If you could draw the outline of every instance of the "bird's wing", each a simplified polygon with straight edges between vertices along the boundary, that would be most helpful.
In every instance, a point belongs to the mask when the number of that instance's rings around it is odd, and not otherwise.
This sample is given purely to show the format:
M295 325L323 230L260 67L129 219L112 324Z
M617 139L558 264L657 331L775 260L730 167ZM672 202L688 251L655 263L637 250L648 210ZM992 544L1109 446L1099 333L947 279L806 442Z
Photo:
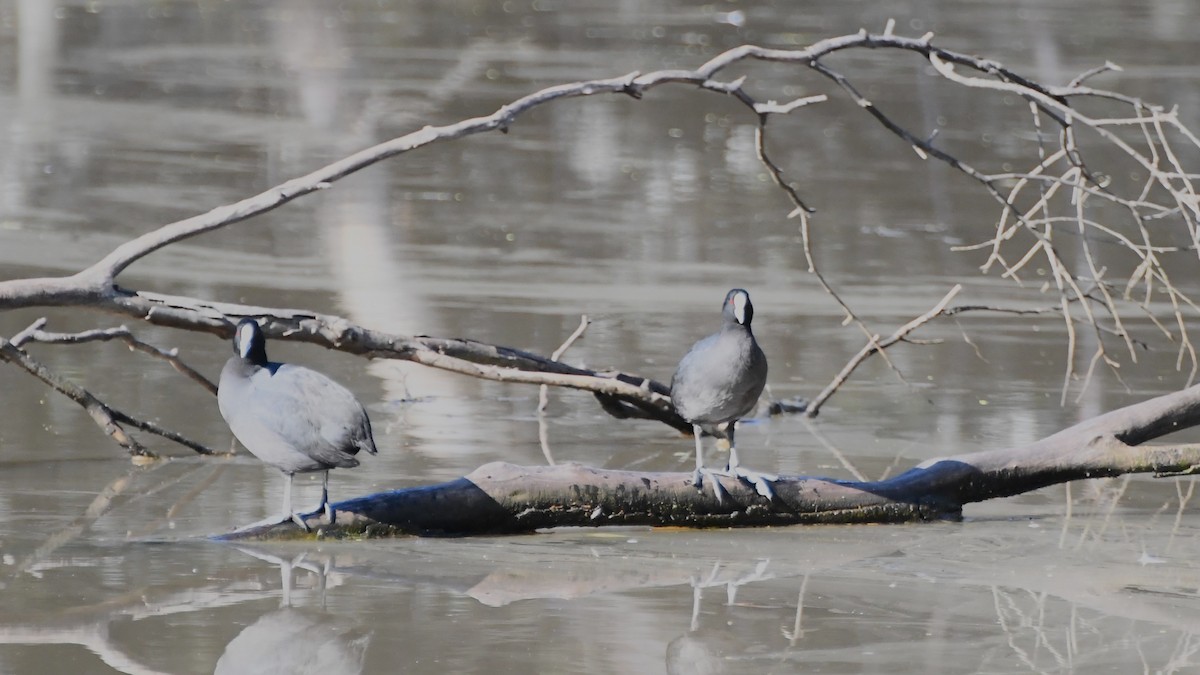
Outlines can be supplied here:
M250 377L248 393L241 398L240 405L245 406L245 414L237 416L244 427L254 426L254 438L261 438L261 443L278 442L322 465L330 467L346 467L358 465L350 450L344 449L346 432L340 421L345 421L344 406L339 390L346 391L330 379L310 369L285 364L274 370L263 369ZM254 450L247 441L242 439L249 449ZM235 427L235 435L242 437ZM336 429L342 429L340 436Z

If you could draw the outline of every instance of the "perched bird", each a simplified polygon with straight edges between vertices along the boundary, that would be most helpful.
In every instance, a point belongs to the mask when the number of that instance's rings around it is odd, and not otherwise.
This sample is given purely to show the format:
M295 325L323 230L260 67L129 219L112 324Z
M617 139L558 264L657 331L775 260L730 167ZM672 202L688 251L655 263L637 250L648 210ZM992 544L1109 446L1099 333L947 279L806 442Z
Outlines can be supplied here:
M258 323L245 318L237 325L233 341L236 354L225 363L217 389L219 409L235 437L256 457L283 472L287 479L283 502L283 518L292 520L307 530L303 515L292 511L291 494L294 473L324 471L321 502L314 514L322 510L331 524L335 515L328 499L328 473L330 469L356 467L359 463L355 456L359 450L377 453L367 412L349 390L322 374L301 366L267 361L264 335Z
M752 482L759 494L772 498L770 484L777 476L751 471L740 466L734 439L736 421L753 410L765 385L768 370L766 357L757 343L751 330L753 308L747 291L735 287L726 294L722 311L722 326L719 331L696 342L680 361L671 382L671 399L678 413L692 424L696 448L696 468L692 481L700 488L703 474L733 476ZM706 430L715 435L724 436L729 441L729 461L724 472L704 468L702 434ZM713 491L720 500L722 487L713 477Z

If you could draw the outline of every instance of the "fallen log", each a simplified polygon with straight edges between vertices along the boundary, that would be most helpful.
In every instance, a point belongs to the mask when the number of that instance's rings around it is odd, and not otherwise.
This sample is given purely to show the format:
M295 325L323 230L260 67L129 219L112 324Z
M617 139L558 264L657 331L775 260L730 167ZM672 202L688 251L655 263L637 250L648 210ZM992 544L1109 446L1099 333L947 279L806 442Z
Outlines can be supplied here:
M704 490L693 486L690 473L632 472L569 464L530 468L501 462L487 464L461 478L441 484L387 491L337 503L333 524L314 513L307 521L309 533L290 521L259 523L216 538L225 540L318 537L455 536L522 533L551 527L639 525L687 527L744 527L807 524L888 523L960 518L964 504L1018 494L1069 481L1134 473L1152 473L1159 476L1192 474L1200 467L1200 444L1142 445L1148 441L1200 423L1200 384L1097 416L1028 445L931 459L887 480L863 481L801 476L780 476L773 500L759 496L751 486L731 478L720 478L726 494L720 500L706 482Z

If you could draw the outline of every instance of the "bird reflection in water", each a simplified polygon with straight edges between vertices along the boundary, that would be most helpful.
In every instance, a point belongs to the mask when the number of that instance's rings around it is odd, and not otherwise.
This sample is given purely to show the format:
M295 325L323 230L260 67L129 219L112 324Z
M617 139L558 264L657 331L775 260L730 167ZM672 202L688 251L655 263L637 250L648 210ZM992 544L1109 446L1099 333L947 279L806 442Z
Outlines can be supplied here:
M263 615L244 629L227 645L214 670L215 675L317 674L326 675L356 674L362 672L371 632L348 618L335 616L321 609L291 607L291 584L293 567L300 567L320 574L322 606L324 598L326 569L303 561L304 554L290 561L259 551L238 547L245 553L279 565L283 583L281 607Z
M723 622L717 627L701 626L702 589L723 585L727 586L726 606L735 605L738 587L753 582L773 578L766 572L770 559L760 561L752 572L734 579L720 578L721 562L715 563L709 575L702 579L692 579L693 603L689 631L668 643L665 660L667 673L671 675L715 675L723 673L748 672L743 655L745 647L729 627Z

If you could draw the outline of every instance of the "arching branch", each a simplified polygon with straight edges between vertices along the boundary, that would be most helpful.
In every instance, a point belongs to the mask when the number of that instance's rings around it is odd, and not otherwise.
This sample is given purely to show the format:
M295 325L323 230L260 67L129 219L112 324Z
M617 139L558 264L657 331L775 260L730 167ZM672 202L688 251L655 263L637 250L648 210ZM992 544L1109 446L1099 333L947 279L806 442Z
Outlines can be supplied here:
M752 75L720 80L730 67L758 62L790 64L832 86L924 159L936 159L981 185L1002 206L993 237L977 246L989 252L983 270L998 264L1004 276L1019 283L1021 270L1039 256L1049 267L1068 341L1064 393L1076 373L1076 320L1097 335L1085 372L1089 376L1096 364L1119 365L1104 341L1111 335L1123 341L1132 360L1137 356L1121 313L1131 306L1148 313L1167 339L1178 342L1178 365L1195 373L1199 364L1185 319L1200 309L1171 279L1161 258L1172 248L1158 242L1167 225L1179 225L1193 243L1200 242L1193 179L1175 146L1200 148L1200 141L1180 122L1177 114L1132 97L1082 84L1102 71L1089 71L1062 87L1036 82L994 61L935 46L932 34L910 39L885 30L883 34L860 33L820 40L803 49L771 49L747 44L721 53L693 70L671 69L555 85L514 100L486 115L423 128L368 148L248 198L161 227L123 243L85 269L70 276L0 281L0 310L30 307L84 306L160 325L227 336L234 321L243 316L264 317L270 337L305 341L371 358L403 359L451 372L498 381L568 387L593 392L606 410L617 416L649 418L686 430L670 406L665 385L636 374L576 368L536 354L466 340L396 335L373 331L336 316L286 308L258 307L163 295L116 285L117 277L133 263L173 243L258 216L374 164L417 149L489 131L506 131L529 111L562 99L611 94L640 98L655 88L680 84L733 98L758 120L756 153L801 220L810 270L870 342L866 354L885 354L873 331L817 268L809 226L809 206L767 150L767 120L827 100L826 94L790 98L779 104L756 91ZM905 127L855 85L853 78L827 62L836 55L854 49L890 50L928 61L936 77L954 86L1023 97L1029 103L1039 130L1042 117L1058 128L1057 148L1038 145L1038 158L1025 173L989 173L936 143L938 129L917 131ZM1084 129L1147 172L1133 197L1095 178L1100 172L1086 164L1079 135ZM1130 270L1115 272L1098 266L1086 237L1096 232L1115 237L1132 257ZM1081 278L1064 260L1064 239L1053 235L1064 224L1076 230L1090 279ZM1128 221L1122 226L1099 222L1083 213L1086 199L1123 209ZM1074 106L1082 99L1117 107L1111 114L1082 115ZM1168 322L1155 318L1154 291L1166 297L1170 308ZM1050 208L1054 199L1067 200L1065 215ZM1150 219L1160 221L1153 232L1144 225ZM1026 196L1029 185L1041 189L1036 196ZM1143 290L1142 299L1131 298L1135 287Z

